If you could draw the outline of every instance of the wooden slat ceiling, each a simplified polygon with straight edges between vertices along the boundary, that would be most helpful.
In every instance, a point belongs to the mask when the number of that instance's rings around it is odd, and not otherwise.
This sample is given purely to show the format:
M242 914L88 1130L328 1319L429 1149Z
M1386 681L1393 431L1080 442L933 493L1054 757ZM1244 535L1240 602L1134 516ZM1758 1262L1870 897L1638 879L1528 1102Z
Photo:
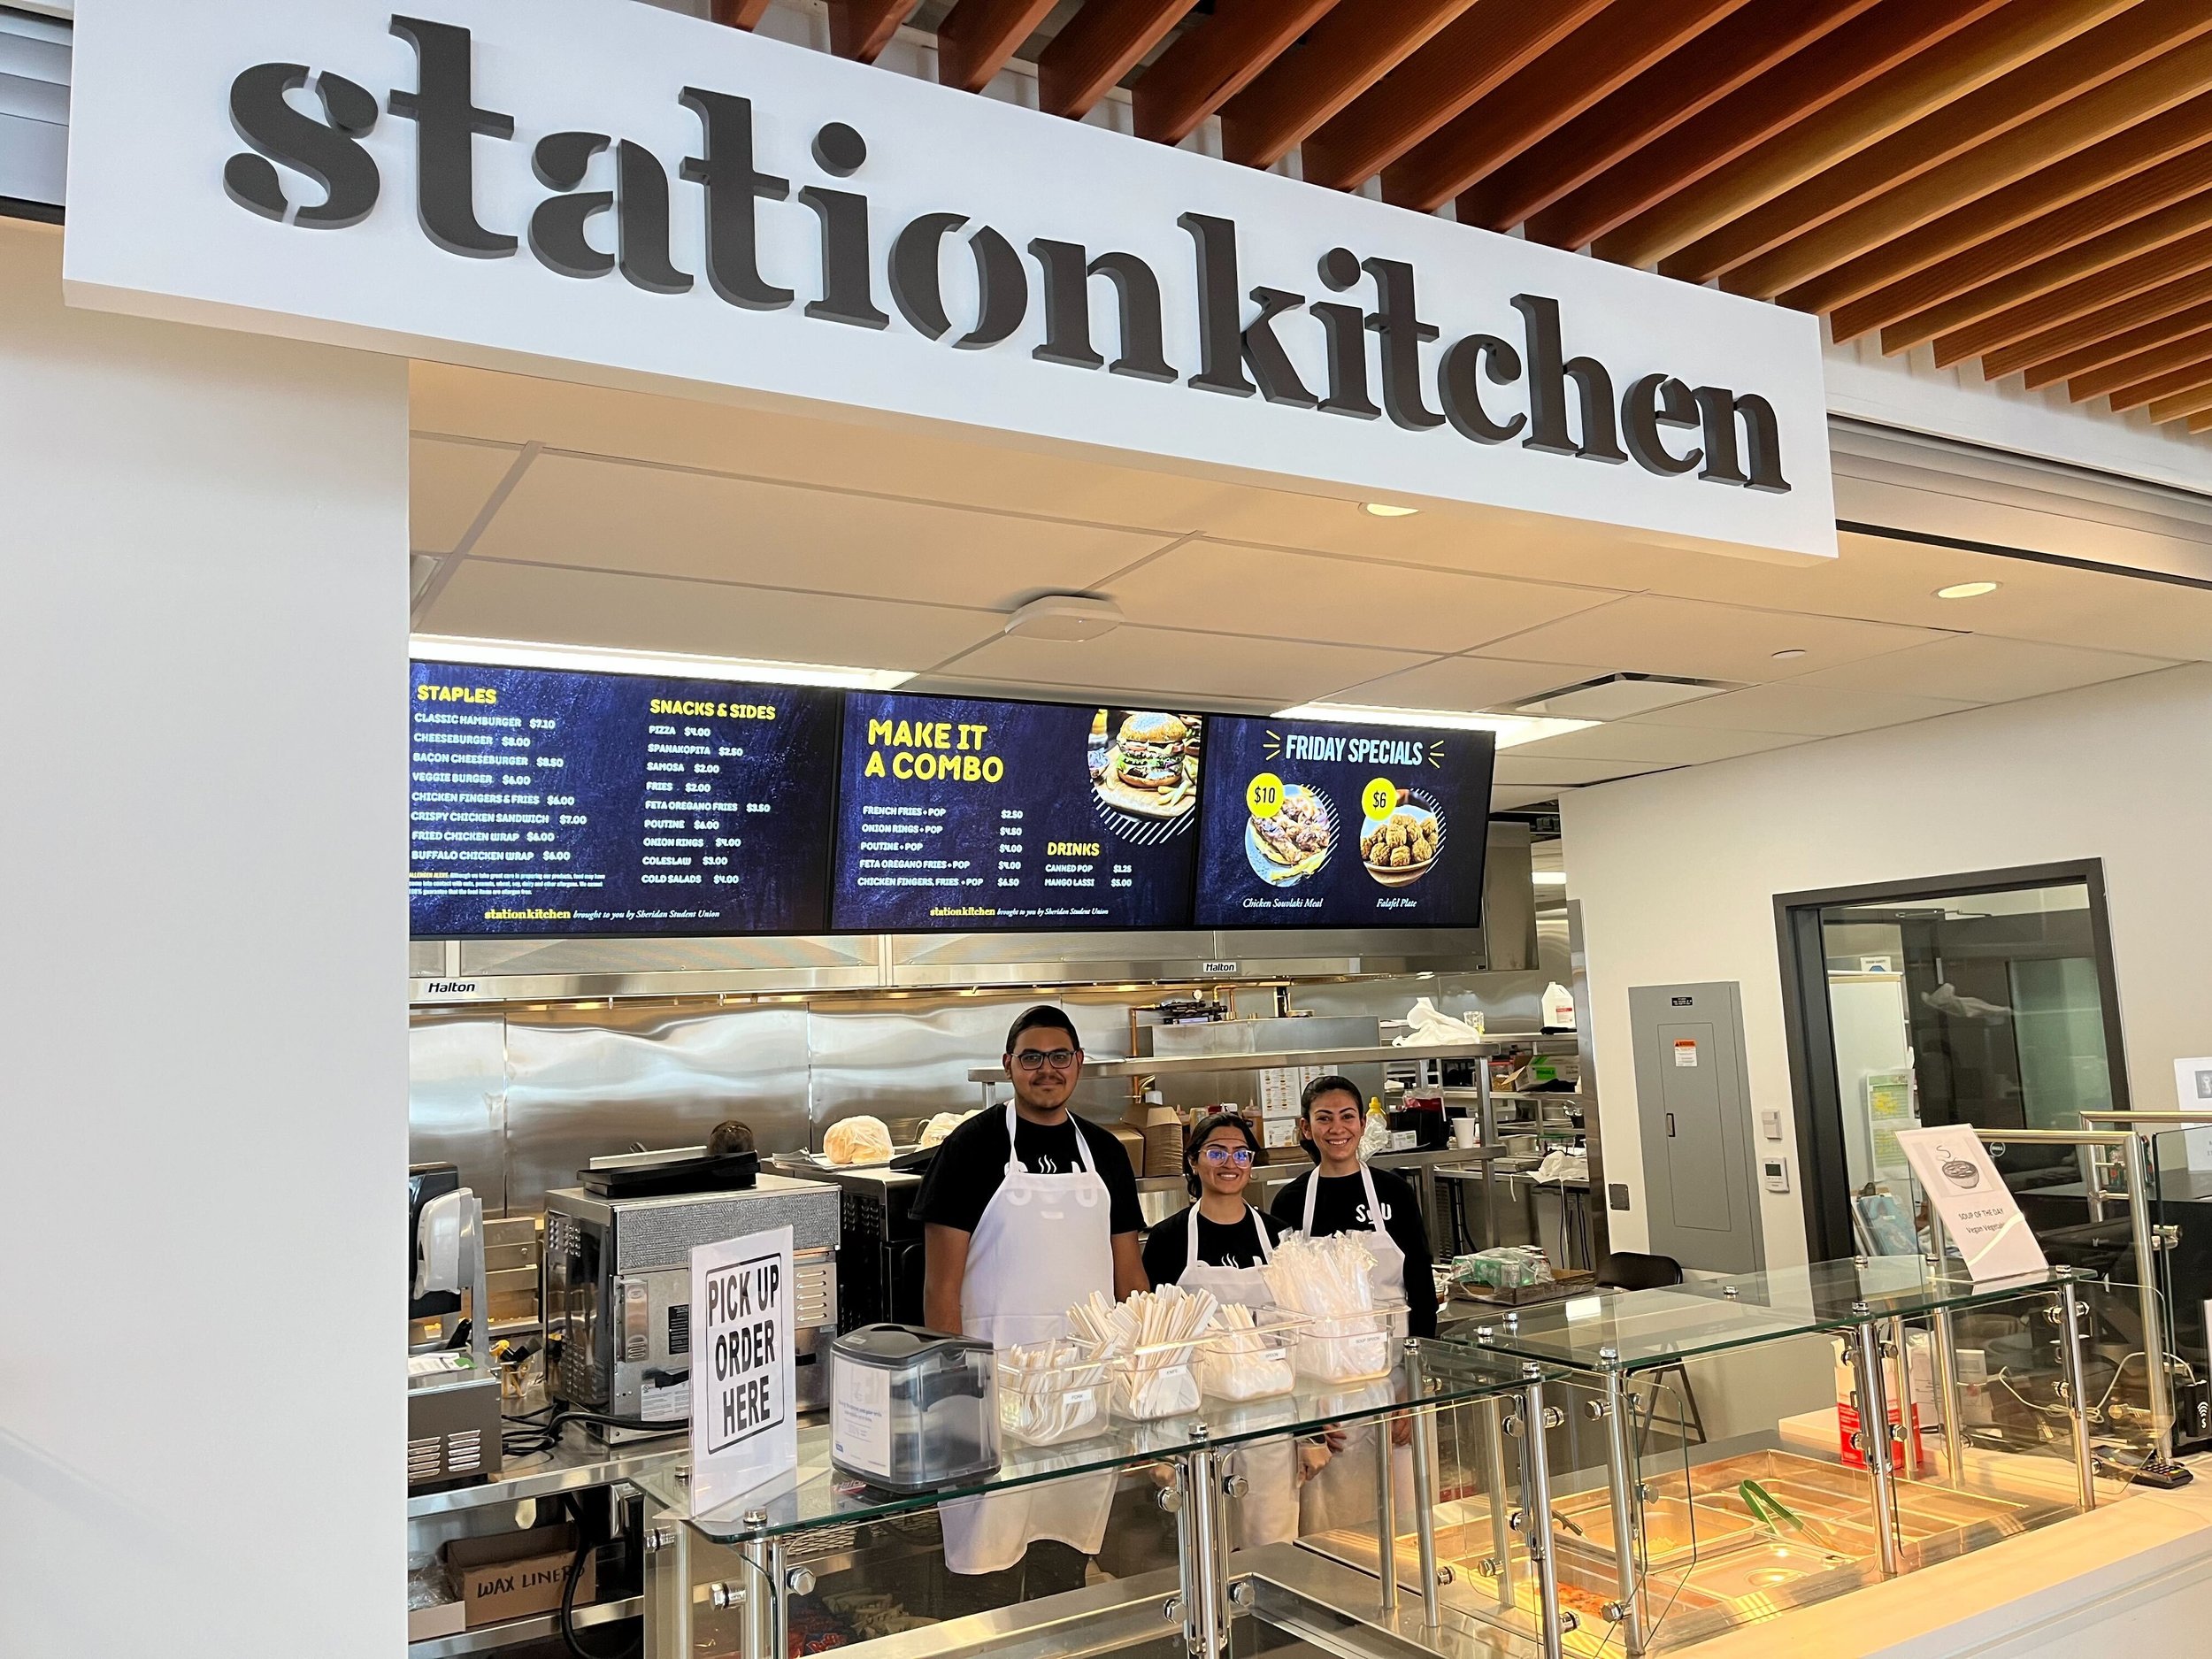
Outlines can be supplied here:
M1839 342L1871 336L1889 354L1926 346L1939 365L1965 364L2198 432L2212 430L2212 0L826 0L833 50L871 61L910 20L934 27L941 80L975 91L1017 56L1035 64L1042 110L1079 119L1121 85L1141 138L1178 144L1216 116L1227 160L1264 168L1294 153L1299 176L1325 188L1377 188L1386 200L1610 260L1824 315ZM711 0L718 19L750 28L767 0Z

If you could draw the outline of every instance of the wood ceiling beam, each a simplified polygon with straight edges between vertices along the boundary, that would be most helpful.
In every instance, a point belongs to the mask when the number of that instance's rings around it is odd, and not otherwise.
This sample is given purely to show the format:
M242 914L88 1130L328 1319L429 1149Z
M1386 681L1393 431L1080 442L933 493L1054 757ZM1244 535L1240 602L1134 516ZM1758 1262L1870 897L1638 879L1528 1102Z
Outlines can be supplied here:
M1805 46L1870 8L1877 0L1754 0L1680 62L1671 59L1655 65L1616 92L1500 168L1460 201L1459 215L1501 230L1521 225L1624 159L1635 155ZM1549 241L1531 223L1528 233L1532 240Z
M864 63L873 63L918 4L918 0L826 0L833 54Z
M2153 420L2163 423L2206 413L2212 413L2212 385L2204 385L2191 390L2153 401L2147 406L2147 412Z
M2212 93L2205 93L1981 196L1975 188L1979 178L1995 184L2017 164L2007 153L2018 145L2034 160L2041 143L2024 128L2008 143L1960 160L1909 188L1908 195L1956 189L1976 193L1979 197L1781 294L1781 303L1803 311L1829 313L1839 341L1909 313L1921 301L1895 309L1851 310L1853 303L1963 250L1976 247L2054 208L2059 208L2212 139ZM2124 90L2124 83L2112 83L2084 102L2101 101ZM2071 112L2062 109L2032 126L2071 121ZM1850 215L1825 231L1848 234Z
M1839 311L1832 321L1836 340L1853 338L1877 323L1884 325L1884 349L1901 349L2041 291L2030 274L2106 234L2153 238L2072 271L2057 263L2042 286L2051 286L2154 244L2160 230L2151 217L2212 190L2212 145L2207 143L1975 246Z
M767 9L770 0L712 0L711 14L714 20L727 27L748 30L754 28Z
M1596 243L1645 212L1925 50L1931 42L1970 25L2003 3L1996 0L1885 0L1674 129L1665 142L1609 170L1537 216L1529 233L1553 246L1578 248Z
M1674 257L1722 225L1947 103L1957 99L2055 44L2101 20L2128 0L2010 0L1941 39L1924 42L1901 63L1809 118L1796 119L1777 135L1639 216L1596 244L1601 257L1640 266L1656 263L1665 272ZM1909 0L1916 18L1933 18L1940 11L1927 0Z
M2110 395L2109 406L2115 413L2212 385L2212 357L2201 356L2182 366L2149 378L2116 388Z
M2212 428L2212 410L2187 417L2186 428L2191 434L2198 434Z
M979 93L1050 11L1056 0L958 0L937 29L938 78L941 85Z
M2057 154L2068 154L2212 85L2212 42L2197 39L2212 31L2212 0L2148 0L1935 111L1709 234L1676 257L1676 273L1701 280L1719 275L1728 291L1768 299L1869 246L1897 235L1972 197L1954 177L1928 190L1911 189L1956 160L1970 160L2008 183ZM2039 119L2080 107L2084 96L2100 88L2120 88L2117 106L2071 134L2047 127L2033 146L2024 141ZM2126 84L2146 65L2158 73L2164 97ZM2173 66L2181 49L2194 41L2204 50L2186 69ZM1855 221L1848 230L1832 235L1847 216Z
M1337 0L1217 0L1212 17L1182 35L1135 82L1133 99L1135 130L1141 137L1173 145L1179 142L1263 71L1286 49L1333 7Z
M2144 216L1884 329L1880 337L1885 353L1894 353L1932 340L1938 365L1947 366L2183 274L2192 268L2187 261L2212 251L2212 191Z
M1041 53L1038 60L1040 107L1048 113L1071 119L1083 117L1144 58L1194 5L1196 0L1087 0Z
M1481 0L1314 133L1302 145L1302 174L1309 181L1344 189L1355 188L1499 86L1606 7L1609 0Z
M2212 270L2191 274L1985 354L1981 364L1985 378L1996 379L2022 372L2033 387L2098 365L2156 342L2148 336L2164 323L2212 302ZM2154 339L2168 339L2197 325L2191 321Z
M1220 110L1224 154L1231 161L1259 167L1271 165L1348 105L1475 4L1475 0L1340 0L1299 45L1283 55Z
M1398 158L1383 174L1385 199L1422 211L1433 211L1741 7L1745 0L1642 0L1640 4L1603 12Z
M2179 334L2067 379L2066 387L2069 400L2079 402L2108 393L2167 370L2202 359L2212 359L2212 307L2200 308L2206 326Z
M1946 366L2014 345L2104 308L2148 292L2212 264L2212 227L2168 239L2149 250L2099 268L2085 270L2062 285L1950 332L1935 335L1932 342L1937 366ZM2212 221L2212 206L2198 209L2201 219Z

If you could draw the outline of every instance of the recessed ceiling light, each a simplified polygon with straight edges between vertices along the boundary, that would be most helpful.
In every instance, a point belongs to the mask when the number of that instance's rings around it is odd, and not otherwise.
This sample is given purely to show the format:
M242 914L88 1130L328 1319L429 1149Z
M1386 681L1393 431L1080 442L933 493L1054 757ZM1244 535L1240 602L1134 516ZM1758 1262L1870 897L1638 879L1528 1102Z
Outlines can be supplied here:
M1985 595L1996 590L2001 584L1993 580L1977 580L1951 585L1936 590L1933 596L1947 600L1970 598Z
M1362 503L1362 510L1371 515L1381 518L1401 518L1417 515L1419 510L1412 507L1378 502L1366 502Z
M913 678L913 672L772 660L733 659L611 648L597 648L492 639L416 634L410 641L411 655L420 659L479 664L572 669L761 683L806 685L872 690L890 690Z
M1739 688L1735 684L1624 672L1563 687L1511 704L1515 712L1604 721L1632 717Z
M1805 657L1809 654L1806 649L1800 648L1791 648L1775 651L1771 655L1774 660L1782 661L1795 660Z
M1560 871L1533 871L1530 879L1536 885L1565 886L1568 880L1567 873Z
M1495 734L1498 748L1503 749L1587 728L1597 722L1562 718L1546 718L1442 710L1320 703L1299 705L1277 711L1276 718L1327 720L1356 724L1487 731Z

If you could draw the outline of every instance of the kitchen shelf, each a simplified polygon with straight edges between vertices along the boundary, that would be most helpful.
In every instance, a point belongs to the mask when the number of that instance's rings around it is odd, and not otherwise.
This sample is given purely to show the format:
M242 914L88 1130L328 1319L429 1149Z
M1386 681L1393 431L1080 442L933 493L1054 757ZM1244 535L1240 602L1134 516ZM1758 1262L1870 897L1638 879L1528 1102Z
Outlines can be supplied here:
M1157 1077L1322 1064L1348 1065L1483 1058L1545 1042L1558 1042L1571 1047L1571 1038L1548 1038L1536 1033L1502 1033L1481 1041L1416 1046L1388 1045L1256 1052L1170 1055L1087 1063L1083 1074L1094 1079ZM972 1083L1002 1082L1007 1077L1002 1067L972 1068L967 1075Z
M590 1444L580 1432L572 1428L552 1453L521 1460L529 1466L494 1481L410 1496L405 1512L411 1520L493 1505L511 1503L609 1485L687 1455L687 1443L680 1432L665 1439L621 1448Z
M408 1659L434 1659L490 1651L527 1641L558 1637L558 1614L548 1613L508 1620L444 1636L426 1638L407 1644ZM577 1629L585 1629L644 1614L643 1597L628 1597L576 1609L572 1621Z

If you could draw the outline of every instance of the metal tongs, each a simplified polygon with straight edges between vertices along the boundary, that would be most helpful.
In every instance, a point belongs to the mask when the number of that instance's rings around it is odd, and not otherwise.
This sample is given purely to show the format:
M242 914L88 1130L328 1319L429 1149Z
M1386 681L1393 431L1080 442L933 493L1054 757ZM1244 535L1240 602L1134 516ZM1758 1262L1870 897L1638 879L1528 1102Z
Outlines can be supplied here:
M1741 1480L1737 1492L1753 1517L1774 1538L1787 1541L1792 1536L1831 1555L1849 1554L1819 1524L1801 1517L1751 1479Z

